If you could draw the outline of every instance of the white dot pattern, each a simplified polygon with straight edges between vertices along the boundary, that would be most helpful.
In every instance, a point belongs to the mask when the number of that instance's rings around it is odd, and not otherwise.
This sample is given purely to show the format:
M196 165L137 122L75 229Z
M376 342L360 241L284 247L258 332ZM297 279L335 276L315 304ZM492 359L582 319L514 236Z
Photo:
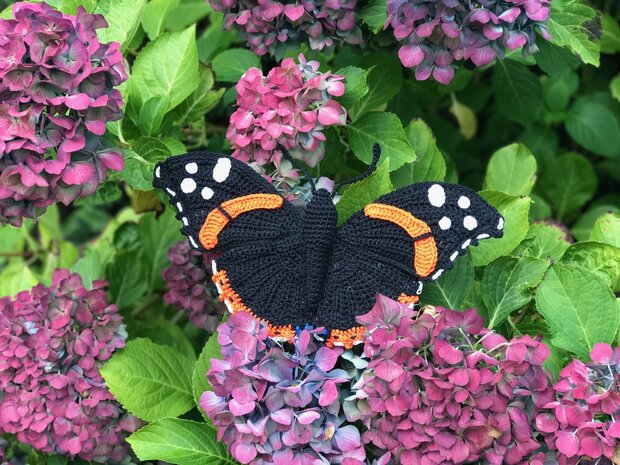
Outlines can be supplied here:
M178 212L182 213L183 211L183 207L181 203L182 202L177 202L176 205Z
M432 280L436 280L437 279L442 275L444 271L443 269L439 269L437 272L432 275Z
M175 192L168 188L166 188L166 190L170 195L174 197L175 195L176 197L176 192Z
M160 170L160 166L157 166L157 167L155 171L155 176L158 178L162 177L161 176Z
M451 222L450 218L446 217L443 217L438 223L440 228L443 230L446 230L450 228L451 226Z
M464 249L465 249L471 244L471 240L469 239L468 239L462 244L461 248Z
M189 240L191 245L195 248L198 248L198 244L196 242L193 237L189 236Z
M187 218L185 217L182 218L182 222L185 226L189 226L189 222Z
M201 196L206 200L208 200L212 198L214 194L214 192L211 188L207 187L204 187L201 192Z
M186 164L185 169L189 174L196 174L198 171L198 167L197 163L193 162Z
M459 254L459 253L460 252L456 251L450 256L450 260L453 262L455 261Z
M181 183L180 187L181 187L182 192L186 194L189 194L195 191L196 187L196 183L193 179L189 178L185 178Z
M442 186L438 184L433 184L428 190L428 197L430 204L436 207L440 207L444 205L446 199L445 192Z
M469 198L465 196L461 196L458 200L458 206L463 209L466 209L470 207L471 203L470 199Z
M472 216L466 216L463 220L463 226L470 231L474 229L478 226L477 220Z
M220 183L225 181L228 177L230 173L232 164L230 159L226 158L219 158L214 168L213 173L213 178L216 182Z
M497 228L498 230L502 230L504 226L504 220L501 216L500 219L499 219Z

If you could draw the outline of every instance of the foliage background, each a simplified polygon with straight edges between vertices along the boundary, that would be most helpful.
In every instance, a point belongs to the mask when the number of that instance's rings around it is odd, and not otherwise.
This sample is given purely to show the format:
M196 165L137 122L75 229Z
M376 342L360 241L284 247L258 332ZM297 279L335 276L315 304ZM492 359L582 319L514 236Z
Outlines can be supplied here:
M302 48L286 51L285 56L305 55L322 63L322 70L347 75L347 92L339 101L350 111L347 126L327 130L326 155L313 174L341 181L364 171L373 142L381 141L388 159L372 177L346 189L338 206L342 219L385 192L417 181L440 180L463 183L477 190L506 216L506 234L503 239L484 241L435 284L427 287L421 301L456 309L476 307L490 327L506 335L542 333L553 351L547 366L556 373L573 356L586 360L595 341L618 345L620 314L615 292L620 290L620 28L620 3L609 1L553 0L549 29L554 41L539 40L540 53L526 58L517 53L480 69L459 69L453 82L445 87L432 81L419 82L399 63L391 33L381 30L385 19L379 0L359 4L362 27L369 40L365 47L341 46L326 54ZM204 377L209 358L218 354L217 342L187 322L185 315L164 304L162 296L166 289L161 273L168 264L168 248L181 239L175 218L151 186L154 164L170 156L194 149L229 150L225 134L235 99L234 83L253 65L266 72L277 63L273 57L258 57L248 50L238 32L221 31L222 17L201 0L54 0L49 3L69 14L79 6L104 15L111 27L100 31L101 39L120 41L131 75L121 89L125 102L125 119L108 124L107 138L126 153L125 171L112 175L96 194L69 207L53 206L37 222L27 221L23 228L0 227L0 296L11 296L40 282L50 284L52 271L63 266L81 274L86 284L103 277L110 282L109 298L122 309L132 342L103 369L107 383L124 406L151 425L130 440L137 457L181 463L233 463L196 408L196 396L209 387ZM165 403L144 402L149 392L156 392ZM174 360L172 373L159 366ZM151 362L143 362L142 354L149 353ZM13 3L0 0L0 9ZM172 383L173 391L161 388Z

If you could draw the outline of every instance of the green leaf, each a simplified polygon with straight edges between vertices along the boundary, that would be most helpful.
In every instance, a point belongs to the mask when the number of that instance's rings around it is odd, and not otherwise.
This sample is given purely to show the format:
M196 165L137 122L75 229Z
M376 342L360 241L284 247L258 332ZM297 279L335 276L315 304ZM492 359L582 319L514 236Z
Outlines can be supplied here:
M592 22L596 21L597 14L594 9L578 0L565 0L551 2L551 15L547 23L547 28L554 44L568 48L579 56L584 63L593 65L598 67L600 63L600 47L594 40L585 26Z
M147 214L143 216L139 224L141 234L143 250L143 259L147 268L146 273L143 277L148 284L148 289L152 291L158 288L162 283L161 271L170 264L167 256L169 248L175 243L183 239L179 231L179 225L170 209L166 209L165 213L156 218L154 214Z
M387 11L386 0L372 0L359 12L359 16L362 20L370 29L374 34L378 34L383 28L387 19Z
M182 2L169 14L165 24L166 29L175 31L183 29L194 23L196 23L213 11L208 4L201 0L182 0Z
M230 49L221 53L214 58L212 62L212 66L216 76L217 81L236 83L246 72L250 68L254 67L260 69L260 63L259 58L250 51L245 49Z
M493 190L505 193L511 195L529 195L536 181L537 162L534 156L527 147L521 144L514 144L500 149L493 154L487 166L487 170L484 185L484 190Z
M367 81L368 76L371 70L368 70L352 66L348 66L335 72L335 74L345 76L345 94L338 98L339 102L345 107L349 107L358 102L368 93L369 89Z
M336 205L339 215L339 223L342 224L351 216L379 197L392 191L392 187L389 174L388 165L388 161L384 161L378 167L373 174L364 179L349 186L343 193L340 200Z
M610 244L616 247L620 247L620 214L608 213L607 214L600 216L595 223L590 236L590 240Z
M223 31L223 14L213 13L210 17L210 23L201 37L198 39L197 44L200 61L204 63L210 63L217 54L222 51L228 49L238 36L234 31Z
M597 187L597 178L591 163L588 159L581 155L574 153L567 153L554 159L549 165L541 178L541 189L547 199L556 212L559 219L563 219L583 206L592 196L595 192Z
M557 46L552 43L542 39L537 45L539 48L539 52L534 54L537 64L544 72L553 77L564 75L576 69L580 64L580 60L570 50Z
M554 224L538 223L530 225L526 237L511 254L517 256L544 259L559 260L570 245L567 239L567 232Z
M195 351L187 336L179 326L164 319L157 319L159 320L138 321L128 329L132 338L145 338L149 339L156 344L161 345L169 346L185 356L189 359L195 361L196 357Z
M12 297L22 291L29 290L39 282L28 266L26 266L22 259L12 259L9 263L9 265L0 272L0 296L5 296Z
M142 428L130 436L127 440L138 457L142 461L163 461L169 463L181 465L239 465L228 453L225 444L217 440L217 434L214 428L205 423L200 423L188 420L176 419L164 419L152 423Z
M153 136L157 134L161 126L169 104L168 96L162 96L160 97L154 97L145 102L140 111L138 123L138 127L143 134L149 136Z
M170 150L161 140L145 136L140 138L132 144L133 150L129 151L126 157L123 173L123 177L130 187L146 191L153 190L153 172L157 163L171 156Z
M436 144L436 140L431 130L423 120L418 119L412 121L405 130L407 139L413 148L416 154L417 160L412 163L407 163L397 170L391 173L393 183L395 188L401 188L417 182L432 181L443 181L446 173L446 165L442 155Z
M108 291L113 302L122 310L130 307L134 304L146 293L148 284L145 279L146 271L144 264L135 251L129 252L122 251L116 254L114 261L107 266L106 271L106 278L109 283Z
M620 208L613 205L603 204L591 208L585 212L573 226L571 229L572 234L577 240L582 241L589 240L591 233L596 222L599 218L607 213L615 213L620 214Z
M354 121L359 118L364 114L377 109L384 105L397 95L401 88L403 80L402 73L402 66L396 54L374 53L365 56L361 64L362 68L370 69L367 80L369 89L368 93L356 104L350 108L350 116Z
M563 265L568 265L583 268L598 274L611 288L615 290L615 285L620 277L620 248L607 243L591 241L573 243L566 251L560 262Z
M610 83L610 90L612 95L615 99L620 101L620 75L619 73Z
M535 120L542 109L543 99L542 86L537 76L524 65L509 59L504 60L497 60L493 76L493 86L496 93L498 107L503 116L509 120L518 122L524 125L529 125Z
M533 258L500 257L485 268L482 280L482 296L491 317L487 328L492 329L501 323L514 311L529 303L533 294L532 289L539 284L550 263L546 260Z
M371 163L373 144L380 143L382 151L382 159L389 159L389 171L393 171L408 163L416 161L416 155L406 136L400 120L396 115L386 112L372 112L365 115L347 127L351 149L355 156L367 164Z
M571 72L562 75L548 78L543 81L543 90L545 101L547 108L553 112L563 112L568 109L568 107L573 96L579 87L579 79L576 73Z
M96 249L90 247L85 249L83 255L70 269L72 273L77 273L82 277L83 283L86 288L92 287L93 281L100 279L103 274L103 267L100 254Z
M195 365L192 377L193 392L195 403L199 406L199 410L203 416L207 421L211 421L200 407L200 398L205 391L211 391L212 388L207 378L207 374L211 366L211 359L222 359L221 347L218 341L218 333L214 332L206 343Z
M601 18L602 26L602 35L600 45L601 53L610 54L614 54L620 52L620 24L611 15L604 13Z
M179 3L181 0L150 0L145 9L142 18L142 26L150 40L155 40L164 30L166 21L169 15Z
M184 414L194 406L191 382L193 361L170 347L155 344L148 339L136 339L128 342L123 350L116 352L100 371L108 387L117 400L130 412L146 421L152 421L167 417L174 417Z
M570 110L568 117L565 122L565 127L570 136L581 146L597 154L609 157L616 157L620 156L620 124L613 112L604 105L585 97L576 101Z
M462 310L465 308L464 303L465 299L472 289L474 281L474 266L469 253L457 259L453 268L445 272L440 278L435 281L425 284L421 299L424 304L436 305L451 309Z
M202 118L218 104L226 89L222 88L217 90L212 90L214 83L214 79L212 71L208 68L203 66L200 72L200 81L197 89L169 115L169 124L182 127L197 120Z
M168 111L176 107L184 100L197 88L199 81L199 70L195 36L195 27L193 26L183 31L164 34L143 48L134 62L131 81L131 98L137 97L140 104L147 101L153 97L162 97L167 96L169 100Z
M504 255L508 255L525 237L529 227L528 216L531 199L526 196L512 196L496 191L483 191L479 193L481 197L498 210L505 220L504 231L504 236L501 238L492 238L484 240L477 246L470 249L474 264L474 266L484 266Z
M605 282L597 274L579 267L569 267L561 265L555 265L550 268L538 289L536 295L536 303L538 311L543 315L553 334L552 341L554 345L572 352L579 358L583 360L588 360L590 351L595 343L601 342L612 344L617 331L620 319L620 314L615 296Z
M103 15L109 27L97 30L97 34L99 39L102 43L117 42L121 44L121 51L124 52L134 36L140 24L140 19L146 4L146 0L99 0L92 13Z

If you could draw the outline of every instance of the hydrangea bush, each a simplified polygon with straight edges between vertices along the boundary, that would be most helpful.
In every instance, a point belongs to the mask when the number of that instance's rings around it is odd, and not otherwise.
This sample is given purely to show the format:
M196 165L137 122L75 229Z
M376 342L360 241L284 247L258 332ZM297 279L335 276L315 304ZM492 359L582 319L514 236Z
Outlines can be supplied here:
M118 43L104 44L98 41L96 30L108 26L102 15L89 15L84 8L79 8L76 15L65 15L46 4L19 3L14 6L12 19L0 19L0 96L0 222L20 225L23 217L33 218L54 202L69 204L78 198L92 195L100 184L106 180L109 170L120 171L123 167L123 155L118 149L108 148L102 140L106 122L122 118L122 96L115 87L127 79Z
M341 465L462 464L611 465L620 463L618 441L618 364L620 268L620 205L616 187L620 178L620 4L603 0L434 0L286 1L48 0L44 3L0 1L0 464L119 463ZM364 343L349 349L325 346L322 328L297 328L296 338L286 341L267 338L263 324L245 314L226 315L211 282L211 257L186 245L173 212L152 184L156 163L190 150L232 153L265 177L289 202L302 209L312 197L312 182L334 193L340 224L380 196L416 182L458 182L477 191L505 217L505 235L472 248L435 282L425 284L418 307L411 309L383 298L360 322L367 327ZM374 174L347 185L367 170L375 141L384 151ZM271 269L262 269L257 277L268 283ZM282 157L278 143L291 152L292 162Z

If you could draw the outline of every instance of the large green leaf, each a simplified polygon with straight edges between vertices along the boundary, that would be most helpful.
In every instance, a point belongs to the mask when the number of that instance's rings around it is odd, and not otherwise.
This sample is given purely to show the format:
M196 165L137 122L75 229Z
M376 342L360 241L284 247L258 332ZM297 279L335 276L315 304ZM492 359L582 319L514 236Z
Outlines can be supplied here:
M197 88L199 81L199 67L195 36L195 27L193 26L183 31L164 34L143 48L134 62L131 81L131 98L138 98L140 105L153 97L167 96L169 100L168 111L176 107L184 100Z
M493 190L502 192L511 195L529 195L533 187L536 180L537 163L534 156L527 147L521 144L514 144L500 149L493 154L487 166L487 170L484 185L484 190Z
M29 290L39 282L31 270L30 267L25 265L22 259L12 259L9 263L9 265L0 272L0 296L6 296L11 297L22 291Z
M620 247L620 214L608 213L607 214L600 216L595 223L590 236L590 240L597 241L610 244L616 247Z
M128 331L132 338L146 338L159 345L169 346L180 353L184 355L189 359L195 361L196 359L196 353L190 341L184 331L177 325L163 318L159 318L146 321L135 321L129 326Z
M349 186L343 193L340 200L337 205L337 209L339 214L339 223L343 223L353 214L361 210L367 205L379 197L392 191L392 187L388 169L388 161L383 161L373 174L364 179Z
M218 81L236 83L248 69L253 67L260 68L260 62L258 57L250 51L245 49L230 49L221 53L214 58L212 62L212 66Z
M497 103L500 111L509 120L518 122L524 125L529 125L534 121L542 109L543 99L542 86L537 76L524 65L513 60L497 60L493 77L493 84L497 99Z
M610 90L612 95L616 100L620 101L620 75L619 73L610 83Z
M93 12L94 13L103 15L108 24L108 28L99 29L97 33L99 40L103 43L108 43L113 41L121 43L121 51L125 51L136 32L140 24L140 19L146 4L146 0L99 0Z
M109 291L112 301L121 309L125 309L133 305L144 295L147 290L148 283L145 278L146 272L145 266L138 255L137 251L121 251L115 255L114 261L109 264L106 269L106 278L109 283Z
M217 440L217 434L214 428L205 423L200 423L188 420L176 419L164 419L152 423L142 428L133 434L127 439L133 450L141 461L163 461L169 463L181 465L239 465L228 453L225 444Z
M504 256L494 261L485 268L482 281L482 295L490 316L489 329L493 328L501 323L514 311L529 303L533 294L532 289L539 284L550 263L546 260L533 258L518 258Z
M554 224L536 223L530 226L525 238L512 253L512 255L534 258L549 259L556 261L560 259L570 244L567 237L567 232Z
M553 334L552 343L573 353L583 360L589 359L589 353L595 343L601 342L612 344L616 335L620 319L620 314L615 296L607 284L596 274L580 267L571 267L555 264L547 273L536 293L536 304L538 310L546 320Z
M571 229L571 231L575 238L580 241L584 241L589 240L593 229L598 219L604 215L610 213L620 214L620 207L609 204L603 204L592 207L580 216L578 220Z
M145 136L132 143L132 149L126 154L125 165L123 172L123 177L129 186L141 190L148 191L153 189L153 174L156 164L168 158L171 154L170 150L165 143L158 139L151 137Z
M614 290L620 276L620 248L607 243L591 241L573 243L566 251L559 263L566 265L571 265L575 267L580 267L596 273Z
M416 161L416 155L406 136L400 120L396 115L386 112L369 112L347 127L349 134L349 139L351 148L356 157L368 164L371 163L373 144L380 143L382 151L382 159L389 158L389 171L393 171L408 163Z
M370 29L375 34L379 33L383 28L387 19L387 11L386 0L370 0L366 6L359 11L359 16L362 20Z
M169 104L169 99L165 96L161 96L157 97L153 97L146 101L140 110L138 122L138 126L142 134L149 136L155 136L158 132L161 126Z
M527 233L529 227L528 216L531 199L526 196L512 196L496 191L484 191L479 193L484 199L497 209L504 219L504 236L501 238L492 238L484 240L477 246L470 249L473 260L475 266L482 266L486 265L500 257L508 254L523 240Z
M602 35L600 45L601 53L612 54L620 52L620 25L617 20L607 13L603 14L601 19L602 25Z
M474 268L472 260L468 253L458 259L452 269L445 272L440 278L433 282L426 283L420 300L425 304L436 305L451 309L460 310L464 309L464 303L465 299L471 290L474 282Z
M348 108L349 107L356 103L368 93L369 89L367 81L369 70L351 66L349 66L335 71L335 74L345 76L345 94L338 98L338 99L342 105Z
M150 40L155 40L164 30L166 21L169 15L180 2L180 0L150 0L145 9L142 18L142 26Z
M367 112L379 109L397 95L402 85L403 80L402 73L402 67L396 55L397 54L374 53L365 56L362 61L361 66L367 69L371 69L367 79L369 90L367 94L355 105L351 109L350 114L353 119L357 119Z
M575 153L566 153L553 160L546 169L541 179L541 190L556 212L559 219L564 219L572 213L582 207L592 196L595 192L597 187L597 178L591 162L583 156Z
M446 173L446 165L443 156L437 146L435 138L431 130L423 120L418 119L411 122L405 131L407 139L415 151L417 159L412 163L407 163L397 170L391 173L393 183L395 188L401 188L417 182L432 181L443 181Z
M580 60L568 49L555 45L550 42L542 40L537 43L539 50L534 56L538 65L544 72L553 77L564 75L577 68L580 64Z
M553 42L557 45L567 47L579 56L584 63L599 66L600 60L600 47L591 33L586 27L590 24L595 24L597 17L597 12L591 7L578 0L556 0L551 3L551 15L547 23L547 27Z
M194 405L191 381L193 361L170 347L155 344L148 339L136 339L128 342L124 349L115 353L100 371L113 395L127 410L143 420L152 421L167 417L176 417L189 411Z
M207 378L207 374L211 366L211 359L222 359L221 347L218 341L218 333L216 332L210 336L202 351L194 368L192 378L193 392L196 405L200 405L200 398L204 392L212 390L212 388ZM207 420L210 421L200 406L199 408L200 411Z
M170 125L175 125L182 127L203 117L217 105L225 91L225 88L213 90L214 82L213 72L208 67L202 67L200 73L200 82L198 87L185 101L169 114L166 120Z
M603 104L596 101L590 100L587 96L576 101L570 110L568 117L565 122L566 129L570 136L581 146L597 154L609 157L616 157L620 156L620 123L613 112Z

